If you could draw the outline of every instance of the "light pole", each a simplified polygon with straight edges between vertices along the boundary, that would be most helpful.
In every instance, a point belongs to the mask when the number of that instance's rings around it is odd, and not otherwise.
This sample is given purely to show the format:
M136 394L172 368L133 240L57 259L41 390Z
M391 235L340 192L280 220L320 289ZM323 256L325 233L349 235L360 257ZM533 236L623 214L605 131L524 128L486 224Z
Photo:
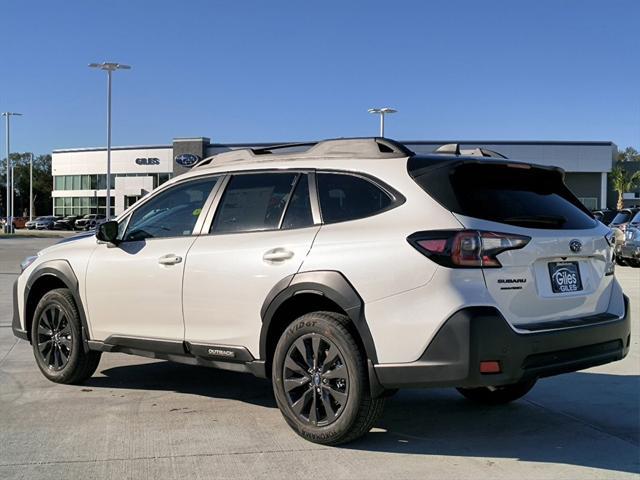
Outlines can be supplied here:
M33 219L33 153L30 153L30 172L29 195L29 220L32 221Z
M386 114L392 114L397 112L397 110L387 107L382 108L370 108L367 113L374 114L380 114L380 136L384 138L384 118Z
M7 211L5 229L6 233L13 233L13 188L14 184L13 179L13 168L10 167L10 116L21 116L21 113L13 112L4 112L0 114L6 118L6 151L7 173L6 183Z
M104 62L100 64L96 63L89 64L89 68L96 68L107 72L108 80L108 98L107 121L107 165L106 188L106 213L105 217L107 221L110 219L111 207L111 108L112 74L115 71L121 69L131 69L130 65L126 65L112 62Z

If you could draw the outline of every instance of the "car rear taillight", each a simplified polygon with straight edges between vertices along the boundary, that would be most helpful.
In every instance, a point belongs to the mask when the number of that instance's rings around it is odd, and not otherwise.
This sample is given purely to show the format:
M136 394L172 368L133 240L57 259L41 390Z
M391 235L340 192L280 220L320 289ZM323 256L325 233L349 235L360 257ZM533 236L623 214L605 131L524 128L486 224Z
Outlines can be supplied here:
M440 265L453 268L497 268L502 266L497 258L499 254L505 251L523 248L530 241L530 237L520 235L487 231L467 230L448 231L427 231L414 233L407 239L414 248Z

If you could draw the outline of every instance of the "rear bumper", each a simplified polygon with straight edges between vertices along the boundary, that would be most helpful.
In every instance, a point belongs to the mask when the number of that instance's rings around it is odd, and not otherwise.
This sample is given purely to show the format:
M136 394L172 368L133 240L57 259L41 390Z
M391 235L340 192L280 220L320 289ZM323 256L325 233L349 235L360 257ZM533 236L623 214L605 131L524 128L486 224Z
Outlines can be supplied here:
M622 359L628 353L630 342L629 300L624 296L624 316L602 315L568 321L551 322L552 329L544 330L537 328L526 332L514 330L494 307L471 307L460 310L445 322L419 360L411 363L374 365L375 381L385 388L444 387L470 387L506 385L533 378L550 376L583 369ZM481 361L499 361L501 373L480 374L479 367Z

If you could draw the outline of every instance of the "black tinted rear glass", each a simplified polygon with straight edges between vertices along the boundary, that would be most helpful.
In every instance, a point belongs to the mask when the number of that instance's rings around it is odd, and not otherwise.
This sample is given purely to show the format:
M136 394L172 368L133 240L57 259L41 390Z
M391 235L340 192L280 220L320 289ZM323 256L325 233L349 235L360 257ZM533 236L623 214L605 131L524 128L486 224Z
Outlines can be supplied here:
M477 163L442 165L430 169L410 161L409 166L409 173L419 173L413 179L428 193L446 208L456 213L471 217L529 228L556 229L586 229L594 227L597 223L565 185L559 172L538 168L515 167L504 164Z
M317 177L318 189L323 221L325 223L333 223L368 217L384 210L391 206L392 198L385 192L368 180L357 176L346 174L318 173Z

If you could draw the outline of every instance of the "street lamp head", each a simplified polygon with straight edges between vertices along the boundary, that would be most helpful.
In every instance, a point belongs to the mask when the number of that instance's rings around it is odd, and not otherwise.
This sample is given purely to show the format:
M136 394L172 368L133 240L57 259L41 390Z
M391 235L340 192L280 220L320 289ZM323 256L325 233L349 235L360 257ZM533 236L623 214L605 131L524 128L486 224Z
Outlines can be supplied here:
M387 107L382 107L384 108L372 108L368 109L368 113L375 114L390 114L398 112L395 109Z
M4 112L0 115L4 117L15 116L22 116L23 114L15 112Z
M87 65L91 68L95 68L107 71L113 71L121 69L131 69L131 66L123 64L112 62L105 62L101 63L91 63Z

